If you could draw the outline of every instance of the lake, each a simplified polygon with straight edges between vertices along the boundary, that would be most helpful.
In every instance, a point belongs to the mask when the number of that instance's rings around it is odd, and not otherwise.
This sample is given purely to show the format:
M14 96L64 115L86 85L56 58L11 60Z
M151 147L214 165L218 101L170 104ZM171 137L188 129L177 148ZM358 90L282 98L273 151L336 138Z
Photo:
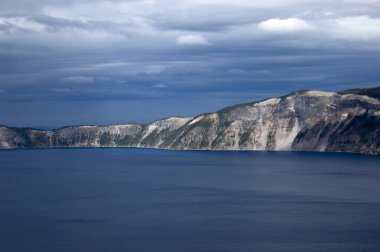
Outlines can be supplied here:
M361 252L380 251L380 157L339 153L269 152L178 151L126 148L97 148L68 149L0 150L0 251L8 252L17 251L92 251L292 251L354 251Z

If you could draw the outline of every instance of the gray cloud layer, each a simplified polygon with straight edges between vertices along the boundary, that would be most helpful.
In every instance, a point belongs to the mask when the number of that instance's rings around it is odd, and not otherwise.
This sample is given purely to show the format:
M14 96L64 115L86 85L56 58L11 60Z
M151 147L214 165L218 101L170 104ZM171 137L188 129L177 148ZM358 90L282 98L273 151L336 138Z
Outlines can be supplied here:
M192 115L236 102L243 102L305 88L335 90L354 87L379 85L380 53L380 0L344 0L331 2L326 0L287 0L283 1L215 0L173 1L160 0L134 1L77 1L43 0L37 2L2 0L0 4L0 102L1 122L19 125L52 123L56 125L75 123L106 123L128 121L147 121L174 113L181 115ZM106 116L100 112L107 108L113 108ZM48 106L50 110L41 109Z

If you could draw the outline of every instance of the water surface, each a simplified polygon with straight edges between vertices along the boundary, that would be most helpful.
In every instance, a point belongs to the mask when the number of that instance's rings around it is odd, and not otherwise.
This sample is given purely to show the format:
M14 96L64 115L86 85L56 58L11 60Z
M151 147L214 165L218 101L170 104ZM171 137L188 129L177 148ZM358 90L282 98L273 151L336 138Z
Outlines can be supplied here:
M0 151L0 251L184 251L360 251L380 251L380 157L339 153L247 152L175 151L121 148L100 149L51 149Z

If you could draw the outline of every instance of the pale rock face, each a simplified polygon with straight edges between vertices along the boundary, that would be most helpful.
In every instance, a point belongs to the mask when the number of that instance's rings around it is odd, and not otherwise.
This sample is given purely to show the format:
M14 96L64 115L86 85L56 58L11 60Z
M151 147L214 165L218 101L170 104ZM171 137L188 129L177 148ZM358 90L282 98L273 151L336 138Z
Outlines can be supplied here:
M226 108L214 113L203 114L193 118L187 118L173 117L156 121L148 124L132 124L101 126L73 126L50 131L11 128L0 125L0 148L85 146L89 147L108 146L126 146L177 149L210 149L233 150L297 150L320 151L345 151L376 154L380 154L380 103L378 99L362 95L314 91L303 91L294 93L281 98L272 98L259 102L238 105Z
M261 102L255 104L254 106L260 106L273 105L277 105L280 101L282 99L276 98L271 98L266 100L265 100Z
M285 122L286 128L284 127L280 127L276 132L275 138L276 140L276 150L291 150L292 146L292 144L297 135L301 129L298 122L298 118L296 116L294 123L289 122L291 121Z
M363 95L349 94L345 94L347 95L342 95L342 98L345 99L354 101L355 100L359 100L365 102L367 102L373 104L380 104L380 100L370 97Z
M147 125L142 135L141 139L138 143L138 146L144 146L149 145L150 147L154 147L158 148L163 144L170 133L176 130L184 125L192 119L192 118L169 117L171 118L159 120Z
M337 95L336 93L332 92L323 92L321 91L311 90L306 92L305 91L305 95L311 96L324 97L329 97Z
M190 125L194 124L198 122L204 118L204 115L200 115L202 116L199 116L192 120L191 121L189 124Z

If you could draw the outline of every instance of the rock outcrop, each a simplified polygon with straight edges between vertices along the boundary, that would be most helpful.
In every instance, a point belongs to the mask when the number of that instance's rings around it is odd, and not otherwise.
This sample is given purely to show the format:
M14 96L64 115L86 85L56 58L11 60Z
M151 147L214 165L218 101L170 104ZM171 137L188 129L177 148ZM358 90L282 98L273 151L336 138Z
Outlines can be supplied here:
M354 152L370 154L380 154L380 102L378 98L379 88L372 89L359 89L344 91L339 93L308 90L295 92L283 97L266 99L262 101L236 105L222 109L216 112L204 114L191 118L185 118L173 117L156 121L148 124L133 124L98 126L72 126L50 131L25 128L14 128L0 125L0 148L63 147L92 147L111 146L146 147L170 149L242 150L289 150Z

